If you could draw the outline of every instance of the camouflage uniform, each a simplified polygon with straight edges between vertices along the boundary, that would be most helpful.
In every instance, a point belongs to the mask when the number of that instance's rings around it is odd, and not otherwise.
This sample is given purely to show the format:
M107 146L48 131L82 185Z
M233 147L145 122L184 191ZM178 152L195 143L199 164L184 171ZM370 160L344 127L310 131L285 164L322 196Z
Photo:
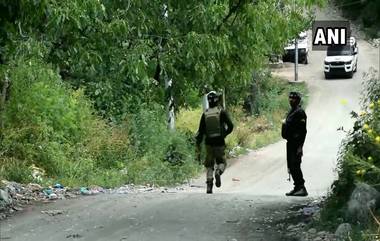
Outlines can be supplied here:
M213 183L214 171L215 164L217 165L215 170L216 184L217 187L220 187L220 175L222 175L226 167L225 150L225 142L224 138L233 131L233 124L226 111L217 106L215 106L206 110L202 115L200 122L199 128L198 132L196 136L196 143L198 147L203 140L205 135L206 155L206 159L204 163L207 170L207 177L208 193L212 193L212 187Z

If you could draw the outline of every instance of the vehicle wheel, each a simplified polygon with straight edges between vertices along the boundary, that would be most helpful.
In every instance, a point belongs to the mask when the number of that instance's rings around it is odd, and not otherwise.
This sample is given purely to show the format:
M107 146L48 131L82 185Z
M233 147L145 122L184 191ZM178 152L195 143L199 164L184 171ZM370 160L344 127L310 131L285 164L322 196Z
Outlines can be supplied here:
M303 62L303 64L308 64L308 56L305 56L305 58Z
M357 62L355 66L354 72L357 72Z
M348 78L352 78L353 76L354 71L352 71L348 73Z
M329 74L325 72L325 79L329 79L330 77L330 75Z

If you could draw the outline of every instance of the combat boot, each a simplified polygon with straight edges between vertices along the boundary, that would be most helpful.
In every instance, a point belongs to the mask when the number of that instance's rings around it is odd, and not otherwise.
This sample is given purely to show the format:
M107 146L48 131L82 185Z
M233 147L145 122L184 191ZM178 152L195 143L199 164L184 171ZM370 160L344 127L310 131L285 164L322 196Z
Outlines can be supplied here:
M303 197L308 196L308 193L305 187L303 187L305 186L301 187L298 191L294 192L292 196L299 196Z
M216 187L219 187L217 188L221 187L221 170L217 169L215 172L215 183Z
M295 192L299 191L298 190L295 186L293 189L285 194L287 196L293 196Z
M207 179L206 184L207 182L207 189L206 193L208 194L212 194L213 183L213 179Z
M308 196L308 193L305 187L303 186L299 187L296 187L292 190L290 192L286 193L286 196L300 196L305 197L303 196Z

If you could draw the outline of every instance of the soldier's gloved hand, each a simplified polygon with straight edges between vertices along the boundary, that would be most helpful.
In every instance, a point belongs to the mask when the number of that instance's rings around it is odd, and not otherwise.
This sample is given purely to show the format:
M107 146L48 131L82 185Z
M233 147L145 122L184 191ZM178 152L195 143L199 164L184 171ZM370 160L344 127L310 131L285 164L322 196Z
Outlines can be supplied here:
M297 154L298 156L302 156L303 154L303 147L301 146L297 148Z

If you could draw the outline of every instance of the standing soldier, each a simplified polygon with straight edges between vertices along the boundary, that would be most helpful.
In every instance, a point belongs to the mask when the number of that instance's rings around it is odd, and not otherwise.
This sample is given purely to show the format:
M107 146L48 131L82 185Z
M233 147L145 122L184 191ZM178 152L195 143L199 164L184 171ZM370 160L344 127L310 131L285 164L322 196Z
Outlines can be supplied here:
M287 140L287 161L288 173L292 176L294 183L294 189L287 193L286 192L286 196L307 196L308 194L304 184L305 183L301 169L301 160L303 153L303 146L307 132L306 127L306 123L307 117L305 111L302 109L300 104L301 100L301 95L297 92L290 92L289 97L289 103L291 108L282 124L282 137Z
M220 96L214 91L212 91L207 94L207 99L210 107L202 114L198 132L196 136L196 143L198 151L205 135L206 155L206 159L204 164L207 170L207 193L212 193L214 169L216 163L215 178L215 183L216 187L221 187L221 179L220 177L223 173L226 167L225 150L225 137L233 131L233 124L225 110L218 106L219 98Z

